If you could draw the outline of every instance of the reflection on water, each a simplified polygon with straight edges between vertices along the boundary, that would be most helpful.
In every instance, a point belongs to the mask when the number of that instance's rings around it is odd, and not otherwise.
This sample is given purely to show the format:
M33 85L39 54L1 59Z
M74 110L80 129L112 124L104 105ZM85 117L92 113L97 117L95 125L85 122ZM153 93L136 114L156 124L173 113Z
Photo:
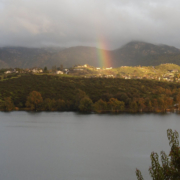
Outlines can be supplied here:
M168 114L164 115L154 114L126 114L114 115L78 114L70 112L43 112L39 113L19 112L12 112L8 113L0 112L0 179L11 180L51 180L49 179L58 180L127 180L136 179L135 173L135 169L139 168L146 179L150 179L148 172L150 164L150 160L149 156L152 151L159 152L164 149L168 154L169 150L168 142L165 131L169 128L175 129L180 133L180 116L175 114Z

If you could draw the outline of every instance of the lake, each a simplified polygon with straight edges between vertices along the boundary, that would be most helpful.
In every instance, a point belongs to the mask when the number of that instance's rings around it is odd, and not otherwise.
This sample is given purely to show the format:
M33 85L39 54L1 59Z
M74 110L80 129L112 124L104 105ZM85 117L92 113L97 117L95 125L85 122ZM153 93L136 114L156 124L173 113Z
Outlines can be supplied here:
M151 164L150 157L151 151L159 152L163 149L167 154L170 149L167 138L166 131L169 127L180 132L180 115L174 114L121 114L115 115L105 114L101 115L95 114L81 114L70 112L47 112L33 113L21 112L0 112L0 179L3 180L131 180L136 179L135 170L136 168L140 169L145 179L151 179L149 174L148 169Z

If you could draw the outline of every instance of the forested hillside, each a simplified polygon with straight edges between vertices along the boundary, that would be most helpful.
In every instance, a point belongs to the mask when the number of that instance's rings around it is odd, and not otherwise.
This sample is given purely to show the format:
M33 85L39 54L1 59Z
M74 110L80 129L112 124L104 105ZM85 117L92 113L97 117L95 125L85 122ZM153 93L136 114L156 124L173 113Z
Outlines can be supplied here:
M117 79L95 78L75 78L46 75L24 75L20 77L4 81L0 81L0 102L2 110L12 110L16 107L16 109L20 109L25 108L33 110L42 110L53 111L55 110L62 111L66 110L71 111L91 111L93 110L97 112L124 112L122 111L135 112L141 111L150 112L148 111L163 112L167 110L167 109L174 110L175 104L180 103L180 83L169 83L146 80L128 80L116 78ZM10 104L10 109L8 108Z

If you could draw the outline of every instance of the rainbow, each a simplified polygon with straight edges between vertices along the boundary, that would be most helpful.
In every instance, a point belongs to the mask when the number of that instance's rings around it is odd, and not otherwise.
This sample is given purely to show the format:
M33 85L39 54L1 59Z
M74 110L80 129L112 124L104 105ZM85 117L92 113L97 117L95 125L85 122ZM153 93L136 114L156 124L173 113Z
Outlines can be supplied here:
M98 61L99 67L104 68L102 67L107 68L108 68L112 66L111 64L111 60L110 53L107 49L107 45L106 45L105 41L100 41L99 40L97 53L98 57Z

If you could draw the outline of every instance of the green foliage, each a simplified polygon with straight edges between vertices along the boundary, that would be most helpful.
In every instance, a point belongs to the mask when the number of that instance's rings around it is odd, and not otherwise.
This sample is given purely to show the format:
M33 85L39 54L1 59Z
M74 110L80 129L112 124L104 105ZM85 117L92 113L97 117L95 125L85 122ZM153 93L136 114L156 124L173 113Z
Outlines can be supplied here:
M138 111L138 107L137 102L133 100L130 104L129 108L130 106L130 111L133 112L137 112Z
M79 107L79 110L83 112L91 112L93 108L93 104L92 100L88 97L85 97L81 99Z
M136 169L136 175L138 180L144 180L140 170Z
M32 110L36 110L37 111L39 106L40 106L43 101L43 99L40 93L36 91L32 91L27 98L26 105L26 107L28 107Z
M44 66L43 73L48 73L49 72L46 66L45 68Z
M146 98L145 101L145 106L147 109L147 111L152 111L153 109L152 101L148 98Z
M79 89L77 89L75 97L75 98L74 102L75 101L74 105L74 109L77 110L79 109L80 103L83 98L87 97L86 93L83 91Z
M174 131L173 133L172 129L168 129L167 131L167 135L171 149L171 150L168 157L163 150L160 154L161 156L161 165L159 162L159 157L157 153L152 152L150 156L151 160L151 167L149 168L149 172L153 180L179 180L180 178L180 154L179 139L178 141L179 135L177 131ZM143 178L140 171L137 168L136 171L136 175L138 180L143 180Z
M5 111L11 111L15 109L14 103L12 102L11 97L6 97L5 99L4 97L4 102L2 104L2 109Z
M21 109L27 107L26 104L27 98L32 91L36 91L41 93L41 95L44 100L41 104L37 105L39 110L47 110L49 111L54 110L65 111L63 110L75 111L79 111L80 100L87 96L91 99L94 104L94 111L98 112L99 110L103 112L114 111L136 112L141 111L146 112L148 111L163 112L167 109L173 110L174 106L172 105L179 103L180 84L145 80L128 80L116 78L117 79L97 78L84 78L64 77L49 75L33 75L27 74L15 79L11 79L7 81L0 81L0 98L4 101L3 97L11 97L15 106ZM120 100L122 106L116 109L116 102L119 103ZM109 102L112 97L118 101L114 101ZM57 100L60 100L59 105L57 105ZM103 101L96 104L100 99ZM107 109L103 103L108 105Z
M180 91L176 96L176 100L178 104L178 108L180 104Z
M94 111L100 113L108 111L107 110L107 103L101 99L99 100L96 102L95 101L94 107Z
M114 98L111 98L108 103L108 109L113 112L117 112L125 110L124 109L124 102L118 100Z
M47 111L52 111L54 106L55 106L54 103L54 101L49 98L47 98L43 101L42 106L42 110Z
M66 104L64 100L58 99L56 102L56 107L58 111L62 111L66 110Z

